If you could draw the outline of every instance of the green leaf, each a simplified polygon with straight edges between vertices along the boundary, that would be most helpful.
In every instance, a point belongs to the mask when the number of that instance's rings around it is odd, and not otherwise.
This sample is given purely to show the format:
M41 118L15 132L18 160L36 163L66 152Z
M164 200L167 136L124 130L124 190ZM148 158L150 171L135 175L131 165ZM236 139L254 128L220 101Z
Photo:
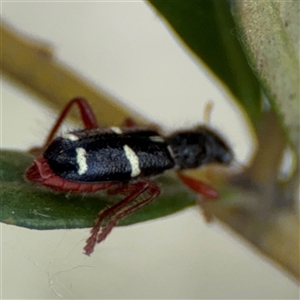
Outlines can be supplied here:
M58 193L34 183L27 182L24 177L24 173L33 161L33 157L27 153L12 151L0 151L0 178L1 188L0 192L1 208L0 221L4 223L35 229L48 229L79 228L92 227L96 216L103 209L121 199L119 196L107 196L104 192L91 194L77 195L67 193ZM156 199L150 204L122 220L119 225L127 225L145 221L165 216L179 211L195 204L195 195L176 180L168 176L162 176L157 180L162 188L162 195Z
M245 109L250 118L254 124L259 120L261 109L261 94L260 87L247 62L244 54L236 35L235 27L227 1L216 1L214 0L182 1L148 0L164 17L169 24L179 36L182 40L215 74L230 90Z
M300 36L299 32L300 24L300 8L299 1L283 1L267 0L265 1L231 1L233 15L237 25L239 36L251 65L261 82L275 111L281 116L293 145L298 150L298 158L300 155L299 124L300 91L299 87L300 77L299 78L300 70L299 56L300 46Z

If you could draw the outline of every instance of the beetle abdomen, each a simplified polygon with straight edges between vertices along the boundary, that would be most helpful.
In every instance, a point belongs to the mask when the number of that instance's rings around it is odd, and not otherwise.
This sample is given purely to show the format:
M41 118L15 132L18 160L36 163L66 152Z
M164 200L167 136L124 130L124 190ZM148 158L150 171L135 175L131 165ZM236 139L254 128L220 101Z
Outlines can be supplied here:
M64 135L55 139L48 147L44 153L44 156L53 172L63 178L71 181L90 182L115 181L127 181L133 178L144 176L152 176L161 173L165 170L174 167L174 163L168 148L168 144L164 140L157 132L150 130L144 130L130 129L123 132L118 128L113 128L110 130L104 130L96 129L73 132Z

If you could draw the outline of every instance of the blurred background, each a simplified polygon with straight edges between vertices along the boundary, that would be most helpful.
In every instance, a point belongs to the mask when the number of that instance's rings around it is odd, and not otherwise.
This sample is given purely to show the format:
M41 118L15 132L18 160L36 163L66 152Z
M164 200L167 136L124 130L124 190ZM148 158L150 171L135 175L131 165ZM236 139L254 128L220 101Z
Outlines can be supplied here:
M137 299L155 298L232 299L299 299L298 285L216 221L206 225L197 206L166 218L122 228L116 228L105 242L99 245L91 257L85 257L82 250L90 229L69 230L37 231L1 224L1 286L2 299L100 299L104 298ZM245 165L253 150L253 142L242 113L230 100L230 96L186 49L170 33L159 17L146 2L137 1L99 2L1 2L1 21L32 38L48 43L54 48L56 57L94 85L103 89L153 123L159 124L166 132L203 123L204 109L207 102L213 100L214 105L211 117L211 126L220 132L233 148L237 161ZM55 113L45 109L35 102L34 97L5 79L1 78L1 104L2 148L25 149L41 144L55 118Z

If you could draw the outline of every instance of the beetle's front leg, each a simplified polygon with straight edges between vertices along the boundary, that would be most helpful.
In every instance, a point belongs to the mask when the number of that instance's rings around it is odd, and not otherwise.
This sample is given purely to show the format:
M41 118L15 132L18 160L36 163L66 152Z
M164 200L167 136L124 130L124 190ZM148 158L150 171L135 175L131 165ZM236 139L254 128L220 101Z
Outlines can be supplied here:
M177 172L177 174L179 178L183 183L194 191L198 194L204 197L205 199L210 200L214 200L219 198L219 194L213 187L206 183L198 179L193 178L184 174L181 172Z

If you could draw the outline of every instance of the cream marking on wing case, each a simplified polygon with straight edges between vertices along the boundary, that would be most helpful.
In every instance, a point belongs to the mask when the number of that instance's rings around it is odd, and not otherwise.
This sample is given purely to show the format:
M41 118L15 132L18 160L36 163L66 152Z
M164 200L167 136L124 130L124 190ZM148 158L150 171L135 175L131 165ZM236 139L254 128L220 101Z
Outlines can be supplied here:
M141 170L139 164L139 159L135 152L127 145L124 145L123 147L126 157L128 160L130 164L131 168L131 177L135 177L139 175L141 172Z
M78 169L78 174L81 175L85 173L88 169L88 167L86 159L86 150L83 148L80 147L76 149L77 156L76 157L77 163L79 168Z
M67 140L76 141L80 139L74 134L70 133L63 133L62 136L64 139L69 139Z
M149 139L154 142L162 143L166 142L165 141L162 137L157 135L158 136L150 136Z
M118 134L122 134L124 132L118 127L112 126L114 127L110 127L110 128L114 133Z

